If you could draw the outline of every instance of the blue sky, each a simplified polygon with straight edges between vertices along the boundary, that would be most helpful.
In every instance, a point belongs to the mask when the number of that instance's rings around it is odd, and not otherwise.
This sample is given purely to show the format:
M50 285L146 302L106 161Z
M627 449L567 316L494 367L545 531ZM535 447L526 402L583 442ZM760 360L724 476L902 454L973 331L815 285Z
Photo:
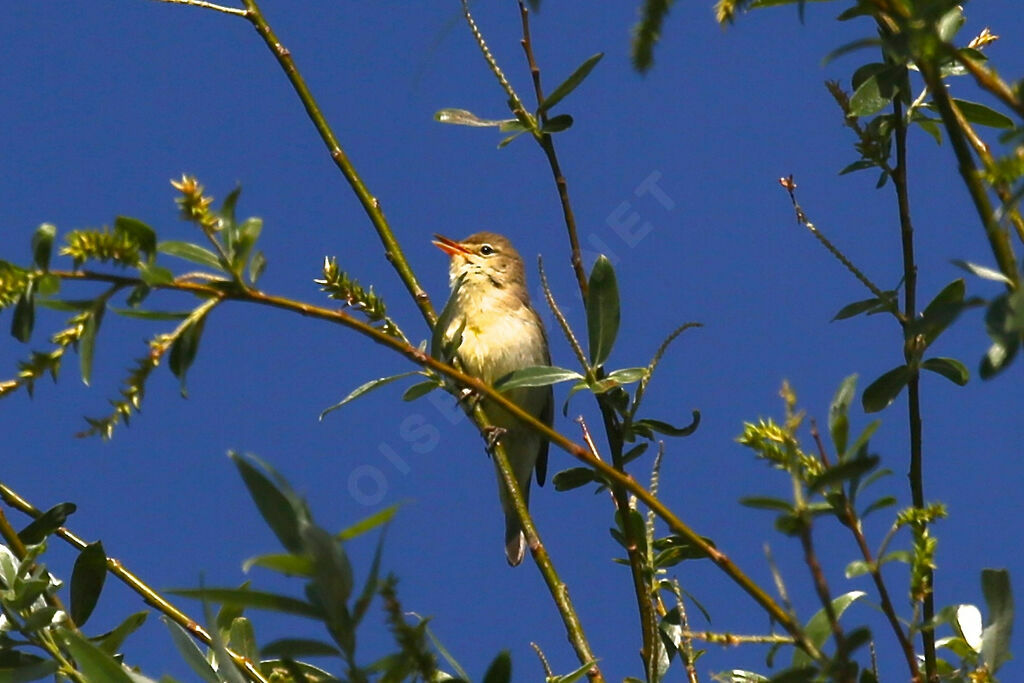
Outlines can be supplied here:
M589 259L602 250L615 262L625 309L612 367L644 365L666 333L684 321L702 321L673 345L648 393L649 416L680 423L698 408L704 420L694 437L669 443L662 482L663 499L766 587L772 582L761 548L768 541L805 619L815 610L797 543L773 533L771 515L738 507L742 495L787 495L788 483L734 442L745 420L780 415L779 384L789 379L810 415L826 421L828 401L843 377L858 372L862 386L903 360L900 330L882 316L829 323L840 306L868 295L798 224L777 178L794 173L800 201L812 220L883 288L898 284L901 260L892 188L874 190L874 174L836 175L856 154L823 80L843 79L876 56L858 52L823 68L821 58L839 44L873 33L866 21L835 22L843 3L809 3L803 25L793 8L754 12L724 31L714 23L709 1L676 4L649 75L632 72L627 49L635 2L595 10L592 2L548 0L533 23L536 54L549 89L595 51L607 54L583 86L560 106L576 123L556 140ZM440 395L407 405L395 385L316 422L319 412L370 378L410 369L405 361L344 330L276 311L224 306L209 321L184 401L171 374L162 368L149 383L143 413L109 443L74 439L85 415L101 415L154 326L108 316L99 337L92 387L83 386L69 361L59 383L5 399L0 424L6 436L1 479L43 508L67 499L80 505L70 525L158 587L238 584L243 559L276 548L225 454L229 448L256 453L276 466L308 500L322 526L337 529L394 502L406 501L387 536L384 567L398 574L404 607L433 617L432 628L475 677L499 649L511 648L517 680L534 680L541 672L527 643L535 640L561 672L575 667L554 608L532 563L510 571L502 554L501 519L491 467L472 426ZM5 259L26 263L31 232L44 220L63 230L108 224L120 213L150 222L162 239L199 239L176 215L169 179L195 173L219 200L240 182L239 214L262 216L266 291L324 304L314 280L326 255L383 295L409 336L428 336L356 201L329 158L275 61L245 21L207 11L139 0L7 4L0 12L0 211ZM263 10L294 58L363 178L379 200L414 269L439 307L447 293L447 260L429 242L434 231L459 238L484 228L508 235L525 257L536 288L535 255L542 254L553 289L577 329L585 328L555 190L541 152L525 138L499 151L495 131L440 125L431 116L441 107L464 107L488 119L506 116L504 100L453 3L355 2L297 3L267 0ZM959 388L934 375L922 380L927 499L947 502L951 516L939 525L937 603L980 602L979 571L1003 566L1022 579L1020 366L991 381ZM627 570L615 564L609 500L584 490L556 494L550 485L532 495L538 528L575 601L589 638L611 680L641 672ZM961 273L948 260L992 261L948 147L914 134L910 170L923 302ZM681 566L679 580L712 612L712 630L764 632L768 620L708 563ZM1005 38L989 51L1003 75L1024 74L1024 20L1015 0L968 4L965 36L988 26ZM478 2L475 16L509 77L525 98L530 94L514 3ZM885 411L872 447L895 473L878 490L906 501L906 406L902 398ZM191 677L155 618L127 647L128 660L150 673ZM987 343L979 311L972 311L939 341L935 352L963 360L974 371ZM869 588L867 581L841 578L856 549L827 523L817 538L834 593ZM762 669L764 649L709 649L701 675L734 667ZM142 607L124 588L110 584L94 629ZM8 377L28 349L7 336L0 346L0 376ZM257 617L257 634L265 641L304 626ZM41 348L62 319L42 313L30 347ZM879 647L883 673L903 677L902 663L888 644ZM375 625L361 646L366 662L378 654L387 634ZM361 539L349 548L358 571L368 566L373 540ZM572 352L552 329L554 364L571 366ZM579 394L569 410L597 424L593 407ZM565 454L552 451L551 472L575 465ZM887 527L882 513L867 526L876 543ZM993 284L970 279L969 292L994 296ZM576 438L577 424L559 416L555 426ZM280 580L253 572L255 584L281 588ZM1003 680L1020 678L1021 664L1009 663ZM967 81L957 81L958 94L977 100ZM641 459L632 472L646 478L651 460ZM166 308L184 308L190 301L166 296ZM71 559L61 548L52 559L58 569ZM622 238L627 220L641 239ZM848 615L872 621L870 607ZM900 597L902 574L889 577ZM870 421L857 409L855 429ZM663 195L639 190L655 182Z

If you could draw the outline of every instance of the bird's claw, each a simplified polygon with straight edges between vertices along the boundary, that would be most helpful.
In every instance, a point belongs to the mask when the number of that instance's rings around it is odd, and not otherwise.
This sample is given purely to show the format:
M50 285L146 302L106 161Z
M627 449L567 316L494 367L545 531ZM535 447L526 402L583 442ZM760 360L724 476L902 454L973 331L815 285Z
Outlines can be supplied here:
M488 451L493 451L495 447L502 437L506 434L507 430L505 428L496 426L488 426L483 429Z

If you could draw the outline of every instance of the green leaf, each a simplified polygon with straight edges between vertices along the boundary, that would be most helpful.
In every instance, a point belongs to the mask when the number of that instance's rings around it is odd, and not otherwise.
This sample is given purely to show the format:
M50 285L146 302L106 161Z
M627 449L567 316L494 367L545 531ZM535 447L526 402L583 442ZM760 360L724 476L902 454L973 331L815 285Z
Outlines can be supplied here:
M354 625L347 603L354 587L353 572L350 562L341 544L323 529L310 523L304 523L299 526L305 550L314 560L314 572L309 593L310 600L322 610L330 632L344 650L349 651L354 647Z
M225 271L225 267L216 254L196 244L179 241L165 241L157 244L157 250L162 253L196 263L218 271Z
M56 661L47 660L12 649L7 649L4 653L3 661L0 665L0 679L6 683L23 683L34 681L53 676L60 666Z
M165 624L178 651L189 666L205 683L219 683L220 680L212 666L192 638L190 634L179 625L165 616L161 616L161 620Z
M830 405L828 424L830 434L836 451L837 457L841 458L846 452L848 438L849 424L848 411L856 393L857 374L853 374L848 376L843 380Z
M1013 120L1005 115L979 103L954 98L954 102L964 116L969 122L990 127L1002 129L1013 129L1015 126Z
M48 271L52 252L52 246L56 233L56 226L52 224L44 223L38 227L33 236L31 244L34 263L39 270Z
M806 623L805 632L808 639L820 650L832 633L828 615L823 607ZM851 591L832 600L831 605L837 621L851 604L867 596L864 591ZM813 661L803 650L795 649L792 666L796 667L812 665Z
M982 635L982 658L990 672L994 673L1011 657L1009 645L1014 615L1014 606L1009 574L1006 570L984 569L981 574L982 590L988 610L988 619Z
M870 64L858 69L854 76L855 90L850 99L850 112L852 116L863 117L875 115L889 104L896 92L891 83L892 73L891 67L883 64ZM858 76L866 76L862 80L858 81Z
M595 367L601 366L608 359L617 336L620 320L620 303L616 277L613 266L606 256L600 255L594 265L589 278L589 290L586 302L586 311L591 365Z
M795 512L795 508L791 502L781 499L759 496L752 496L738 499L740 504L751 508L786 512L791 513Z
M125 309L110 307L109 310L118 315L128 318L156 321L179 321L188 317L192 311L154 311L134 309Z
M182 396L187 396L186 385L186 376L196 357L205 323L205 315L186 327L177 337L172 344L170 349L168 366L170 370L180 382Z
M348 541L386 524L390 522L401 506L401 503L395 503L367 517L337 533L334 537L340 541Z
M294 659L302 657L319 656L340 656L340 652L335 646L325 642L316 640L299 638L282 638L273 641L262 647L262 655L267 656Z
M954 6L936 22L936 27L940 40L944 42L950 42L965 22L962 6Z
M876 162L862 159L849 164L840 171L838 175L845 175L859 170L863 170L879 166Z
M552 479L555 490L561 492L575 489L600 480L592 469L585 467L575 467L556 473Z
M254 631L251 623L246 617L237 617L232 620L226 645L235 652L253 661L259 661L259 654L255 639Z
M252 499L256 505L261 515L285 549L294 554L303 554L305 550L300 537L299 529L300 519L306 519L308 515L304 508L274 485L266 475L249 462L250 458L245 458L232 451L229 456L235 464Z
M356 626L361 622L373 598L381 587L379 576L385 533L382 531L378 539L370 569L367 575L363 588L353 606L353 621Z
M896 307L895 292L884 292L889 298L881 299L875 297L850 303L839 310L832 319L832 321L847 319L863 313L872 314L883 312L896 312Z
M699 411L693 409L691 423L685 427L680 428L663 421L652 419L642 419L633 423L634 427L647 428L655 432L675 437L683 437L688 436L694 433L698 427L700 423L701 416Z
M586 60L562 83L549 94L540 105L538 112L544 112L551 109L581 84L597 64L603 58L603 53L597 53Z
M817 492L842 483L842 482L862 476L877 466L880 459L876 456L863 456L847 459L827 469L819 475L811 479L808 485L809 490Z
M574 121L572 116L567 114L563 114L550 118L543 126L540 132L548 134L557 133L566 130L572 126Z
M246 220L237 228L237 237L233 246L234 250L233 256L234 260L233 266L236 270L240 271L249 260L249 256L253 248L261 233L263 224L262 219L254 217Z
M880 498L869 505L861 512L861 519L865 518L870 514L875 511L896 505L898 501L894 496L885 496Z
M438 122L459 125L474 127L497 127L516 122L516 119L492 120L480 118L468 110L455 108L445 108L437 111L434 115L434 119Z
M140 611L128 616L117 627L103 635L94 638L100 648L109 654L114 654L120 650L126 638L140 628L145 622L148 615L148 611Z
M483 679L483 683L509 683L511 680L511 658L508 651L503 651L497 655L488 668Z
M124 216L117 216L114 223L115 230L123 233L129 236L132 242L136 244L139 251L151 258L155 255L157 249L156 234L154 230L147 224L137 219Z
M75 503L65 502L55 505L18 532L18 537L25 546L35 545L42 542L59 527L64 525L67 518L77 510Z
M437 380L431 379L429 380L417 383L410 386L402 393L402 401L410 402L418 399L436 389L442 386Z
M11 335L20 342L27 343L30 339L34 327L35 313L34 297L32 293L32 284L19 296L13 314L11 328Z
M107 683L133 683L132 679L123 667L113 657L94 645L78 633L68 629L61 629L60 634L75 661L80 672L91 681Z
M1009 285L1013 284L1011 279L998 270L959 259L953 259L951 263L964 270L979 277Z
M906 333L908 339L920 335L924 337L925 347L930 346L934 341L960 314L967 307L976 305L977 300L965 301L965 281L961 278L949 283L926 307L919 317L908 326Z
M867 574L872 570L869 564L863 560L854 560L847 565L844 574L847 579L850 579Z
M254 285L256 284L262 275L266 268L267 260L262 251L257 250L250 261L248 271L250 282Z
M965 365L956 359L941 357L936 357L925 360L922 364L921 367L941 375L958 385L963 386L967 384L969 379L969 372Z
M445 337L458 310L458 294L464 282L465 275L463 274L453 283L450 296L438 317L431 334L430 353L431 357L441 360L445 345Z
M911 376L909 368L905 365L901 365L885 373L874 381L864 391L862 398L862 406L865 412L870 413L880 411L889 405L898 395L909 381Z
M287 576L294 576L311 577L314 572L314 564L312 558L304 554L295 554L279 553L277 554L266 554L250 558L243 563L243 571L247 572L254 567L259 567L280 573Z
M107 572L107 558L101 542L97 541L86 546L80 553L75 561L70 582L70 614L73 620L78 627L84 626L96 606L104 584Z
M321 620L324 616L323 610L307 602L288 596L268 592L245 589L225 588L200 588L196 589L175 589L167 591L175 595L220 604L286 613Z
M412 371L390 376L378 378L367 382L355 389L339 402L323 410L318 418L321 420L329 413L340 408L346 404L373 390L386 385L397 380L420 373L417 371Z
M607 379L614 381L620 385L630 384L642 380L648 373L648 367L633 367L614 370L608 374Z
M569 673L564 675L556 676L550 679L550 683L575 683L587 675L596 662L596 660L591 660Z
M577 372L571 370L550 366L530 366L510 373L497 380L494 384L494 388L499 391L504 392L517 388L528 387L541 387L572 380L582 380L583 376Z
M164 267L153 264L149 264L141 261L138 265L138 269L140 277L146 284L154 287L172 284L174 280L174 276L171 270Z
M104 307L102 305L93 310L92 314L85 318L83 325L83 331L78 345L80 373L84 384L88 386L91 381L91 376L95 347L95 339L103 317Z

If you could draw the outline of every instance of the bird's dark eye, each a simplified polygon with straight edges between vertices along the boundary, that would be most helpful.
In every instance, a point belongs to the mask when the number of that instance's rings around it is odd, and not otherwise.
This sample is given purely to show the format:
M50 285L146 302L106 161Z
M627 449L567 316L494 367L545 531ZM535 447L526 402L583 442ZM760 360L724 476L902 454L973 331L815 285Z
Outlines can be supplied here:
M488 244L485 244L481 246L479 251L481 255L488 256L494 254L495 250Z

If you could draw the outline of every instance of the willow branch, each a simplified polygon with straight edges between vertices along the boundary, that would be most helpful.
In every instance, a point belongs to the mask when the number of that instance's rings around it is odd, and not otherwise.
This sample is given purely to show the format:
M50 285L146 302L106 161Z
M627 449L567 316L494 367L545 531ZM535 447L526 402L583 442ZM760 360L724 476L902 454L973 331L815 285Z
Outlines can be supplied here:
M784 609L722 551L712 546L627 473L620 471L592 455L588 449L550 427L488 384L432 357L423 351L391 336L341 310L329 309L262 292L255 289L226 291L203 284L188 282L177 282L153 286L158 289L184 291L206 296L220 296L226 299L269 306L344 326L393 351L419 366L433 370L485 398L584 464L590 466L611 484L621 485L663 520L671 530L705 553L709 559L787 631L802 650L815 660L822 656L817 647L807 639L799 622ZM86 281L121 282L128 284L142 284L141 280L123 276L83 271L50 270L52 274L62 279Z
M935 103L938 108L958 162L959 170L980 218L992 251L1000 270L1012 282L1008 287L1015 288L1019 284L1020 278L1008 231L1000 226L971 153L966 137L958 124L953 102L942 80L937 66L930 61L921 60L917 65L924 80L933 93Z
M168 601L115 558L106 557L107 570L143 598L145 602L153 607L186 630L195 638L208 646L212 646L212 639L205 629ZM0 496L7 505L22 512L35 519L40 517L43 513L30 503L4 484L0 482ZM248 679L254 683L269 683L252 660L228 649L228 654L237 666L241 667ZM65 527L59 527L54 533L79 551L84 550L89 544Z
M583 264L575 216L571 205L567 181L560 167L551 134L541 132L536 138L548 161L557 189L570 244L572 265L583 300L586 301L588 290L588 283ZM518 4L520 11L523 37L521 41L533 79L538 109L543 101L540 72L533 53L529 23L529 13L524 3L520 0ZM540 111L541 122L547 120L547 111Z
M1021 117L1024 118L1024 104L1008 85L991 70L973 59L967 54L950 45L948 49L952 52L953 57L974 77L978 85L995 96Z

